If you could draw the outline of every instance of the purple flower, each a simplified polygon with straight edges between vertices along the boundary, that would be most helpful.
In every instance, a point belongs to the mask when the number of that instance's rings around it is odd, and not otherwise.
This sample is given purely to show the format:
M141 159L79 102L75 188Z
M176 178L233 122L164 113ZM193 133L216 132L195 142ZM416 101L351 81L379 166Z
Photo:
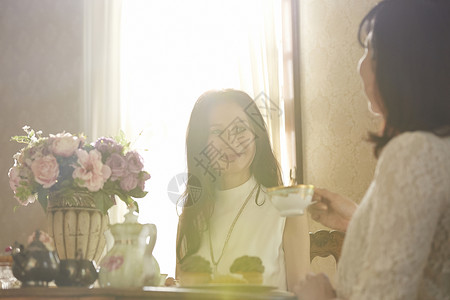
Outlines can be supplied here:
M118 144L115 140L111 138L107 138L103 137L104 138L99 138L96 142L94 146L98 151L104 154L118 153L122 153L123 147L122 145Z
M132 173L129 173L127 176L123 177L120 181L120 187L125 191L130 191L137 187L138 181L137 175Z
M115 181L127 175L128 174L127 167L128 166L127 162L123 156L117 153L114 153L107 159L106 163L110 168L112 173L111 178L112 181Z
M145 188L145 181L149 180L151 177L152 176L148 173L144 171L142 172L141 173L139 177L138 185L141 190L144 190Z
M137 151L131 151L127 153L125 158L128 164L128 171L134 174L137 174L141 172L143 168L144 167L142 158Z

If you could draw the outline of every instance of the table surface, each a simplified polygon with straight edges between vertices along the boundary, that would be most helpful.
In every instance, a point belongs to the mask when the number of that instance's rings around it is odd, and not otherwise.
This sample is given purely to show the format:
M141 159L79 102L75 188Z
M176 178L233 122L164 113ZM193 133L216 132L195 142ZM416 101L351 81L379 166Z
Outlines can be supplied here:
M266 290L252 286L247 289L241 287L235 288L231 287L225 288L192 288L170 287L145 287L141 289L97 288L61 287L30 287L15 289L10 289L0 290L0 299L13 300L28 300L32 299L41 300L47 299L56 300L130 300L159 299L185 299L200 300L204 299L213 300L231 300L236 299L243 300L247 299L252 300L295 300L296 298L293 294L285 291L277 290Z

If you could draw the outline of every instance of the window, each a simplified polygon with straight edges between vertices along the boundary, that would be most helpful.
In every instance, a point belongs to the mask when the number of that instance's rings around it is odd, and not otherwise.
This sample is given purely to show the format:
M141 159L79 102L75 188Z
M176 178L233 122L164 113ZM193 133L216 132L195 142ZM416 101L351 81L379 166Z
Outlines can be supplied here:
M147 183L148 196L138 200L140 207L140 222L157 224L158 236L154 252L163 273L173 276L175 268L175 243L178 218L174 195L181 194L185 186L169 185L172 180L178 180L186 170L185 155L185 135L190 113L195 102L202 93L210 89L233 88L244 90L258 102L269 126L274 149L281 163L285 183L289 181L289 171L295 164L295 150L293 135L293 117L287 115L285 107L291 108L293 103L292 72L292 50L290 17L290 1L275 0L221 1L216 0L164 1L129 0L122 2L120 58L120 125L133 143L133 147L141 150L144 157L146 169L153 176Z

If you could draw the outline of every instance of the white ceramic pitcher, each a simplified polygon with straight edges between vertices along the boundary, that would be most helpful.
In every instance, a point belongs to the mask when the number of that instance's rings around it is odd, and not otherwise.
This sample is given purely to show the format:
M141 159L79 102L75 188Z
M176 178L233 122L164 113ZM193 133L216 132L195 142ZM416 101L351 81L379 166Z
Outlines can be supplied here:
M116 287L121 288L151 286L158 286L160 283L160 270L159 265L152 253L156 242L157 234L157 227L153 224L140 224L136 221L138 217L135 208L130 208L123 223L111 225L105 235L107 238L112 236L114 240L112 247L101 261L98 280L101 287Z

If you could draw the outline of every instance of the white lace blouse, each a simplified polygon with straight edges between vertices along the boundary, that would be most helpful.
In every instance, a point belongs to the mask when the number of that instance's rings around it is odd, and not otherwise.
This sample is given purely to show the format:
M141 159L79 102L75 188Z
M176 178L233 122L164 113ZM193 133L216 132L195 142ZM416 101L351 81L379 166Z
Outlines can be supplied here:
M348 228L337 273L337 290L339 298L364 300L369 299L428 299L450 299L450 137L440 138L432 134L423 132L403 133L392 140L383 149L376 168L374 178Z

